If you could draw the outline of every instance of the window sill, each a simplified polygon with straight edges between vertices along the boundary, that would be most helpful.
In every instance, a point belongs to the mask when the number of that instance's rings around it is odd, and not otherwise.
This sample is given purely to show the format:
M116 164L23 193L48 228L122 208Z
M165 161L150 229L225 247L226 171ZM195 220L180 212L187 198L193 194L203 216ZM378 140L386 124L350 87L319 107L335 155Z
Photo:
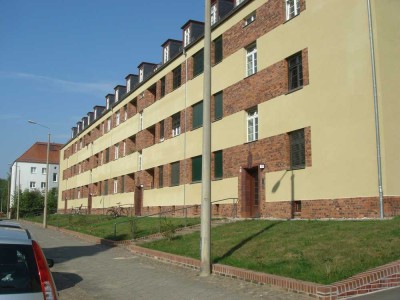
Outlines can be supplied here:
M189 184L195 184L202 183L202 180L195 180L197 181L193 181Z
M291 167L286 170L288 171L303 170L307 167L305 166L297 166L295 167Z
M286 93L284 94L287 95L293 93L304 88L302 87L304 86L300 86L300 87L290 90Z
M286 20L283 24L284 24L292 20L300 15L300 11L298 14Z
M257 71L249 75L246 74L245 79L249 78L257 74Z
M215 178L211 181L219 181L223 180L223 177L218 177L220 178Z
M245 142L244 144L248 144L253 143L258 141L258 139L256 139L254 140Z

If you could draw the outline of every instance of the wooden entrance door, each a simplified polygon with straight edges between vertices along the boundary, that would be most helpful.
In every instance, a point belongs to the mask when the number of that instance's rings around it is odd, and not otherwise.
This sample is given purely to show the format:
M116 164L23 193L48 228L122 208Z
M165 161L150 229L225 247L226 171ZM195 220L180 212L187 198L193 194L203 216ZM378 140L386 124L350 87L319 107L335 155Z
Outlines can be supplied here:
M243 169L242 186L242 217L258 218L260 216L259 201L259 177L258 166L253 168Z
M134 203L135 215L137 216L141 216L142 207L143 203L143 190L141 186L136 186L135 189L134 199Z

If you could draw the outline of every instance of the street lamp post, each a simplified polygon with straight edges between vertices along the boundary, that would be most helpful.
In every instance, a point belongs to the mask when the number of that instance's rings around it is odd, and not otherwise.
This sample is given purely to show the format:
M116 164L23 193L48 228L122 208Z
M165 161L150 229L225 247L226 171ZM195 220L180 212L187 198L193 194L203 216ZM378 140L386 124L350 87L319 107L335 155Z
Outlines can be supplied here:
M44 203L43 222L43 228L47 228L47 209L48 191L48 187L49 167L49 157L50 143L50 139L51 135L50 132L50 128L46 126L39 123L35 122L31 120L28 120L29 123L32 124L40 126L48 129L49 130L48 137L47 147L46 156L46 183L45 188Z

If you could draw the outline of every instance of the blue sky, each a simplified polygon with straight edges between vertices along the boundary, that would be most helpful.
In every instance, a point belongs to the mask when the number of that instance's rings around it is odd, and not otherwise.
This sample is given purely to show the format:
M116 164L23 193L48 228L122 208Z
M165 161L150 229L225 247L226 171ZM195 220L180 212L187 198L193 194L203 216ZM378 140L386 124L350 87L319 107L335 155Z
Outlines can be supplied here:
M137 74L137 67L142 61L158 63L162 58L161 44L169 38L182 39L181 26L191 19L204 21L204 0L143 1L131 0L34 0L0 0L0 86L1 90L0 129L1 138L0 157L0 178L6 178L9 165L37 141L47 141L48 130L42 127L29 124L27 120L33 120L51 128L52 142L65 143L70 137L71 128L96 105L104 105L106 94L113 92L116 85L125 83L125 76L131 73Z

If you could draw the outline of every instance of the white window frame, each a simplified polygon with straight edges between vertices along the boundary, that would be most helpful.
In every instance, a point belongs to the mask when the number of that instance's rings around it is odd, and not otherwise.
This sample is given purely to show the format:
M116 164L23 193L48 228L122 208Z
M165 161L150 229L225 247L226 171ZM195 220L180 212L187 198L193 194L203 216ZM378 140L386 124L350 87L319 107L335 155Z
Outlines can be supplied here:
M235 0L235 6L237 6L243 2L245 1L243 0Z
M141 171L143 166L143 157L141 153L139 153L138 158L138 171Z
M247 111L247 142L252 142L258 140L258 110L256 107Z
M35 167L31 167L31 174L36 174L37 172L37 168Z
M116 115L116 125L117 127L120 123L120 112L117 112Z
M126 121L128 117L128 109L126 105L124 107L124 121Z
M184 47L185 47L190 44L190 40L191 34L190 27L189 27L185 29L184 34Z
M120 145L116 144L114 150L114 158L116 161L119 157L119 146Z
M106 109L109 109L110 105L110 102L108 97L106 100Z
M117 194L118 192L118 182L117 178L114 178L114 184L113 182L114 190L114 194Z
M117 103L119 100L119 90L117 90L119 89L115 90L115 102Z
M32 181L30 181L30 189L35 189L36 187L36 182Z
M300 0L285 0L286 14L286 20L290 20L292 18L296 16L300 13Z
M126 141L124 141L123 144L123 156L126 156Z
M250 76L256 73L257 73L257 47L256 43L254 43L246 48L246 76Z
M180 118L174 119L174 116L172 119L172 135L173 137L177 136L181 134L181 129L180 114L179 117ZM179 125L177 127L177 125L179 121Z
M131 80L129 77L126 82L127 89L127 93L130 92L131 88Z
M103 158L104 160L104 154L105 153L101 152L101 159L100 164L103 165L103 160L104 162Z
M168 62L169 58L169 45L168 45L164 47L164 54L163 52L164 56L164 63Z
M139 130L143 130L143 113L142 111L139 115Z
M46 183L45 182L41 182L41 189L45 189L46 187Z
M42 168L42 175L46 175L47 171L47 169L46 168Z
M215 24L216 23L218 19L217 12L217 4L215 4L211 6L211 25Z
M81 164L79 164L78 167L78 174L80 174L82 170L81 169Z
M52 177L53 181L54 182L58 182L58 174L57 173L53 173L53 179Z
M144 78L144 75L143 68L140 68L139 71L139 82L142 82Z
M244 27L247 26L255 21L256 17L256 13L254 10L254 12L247 16L244 20Z

